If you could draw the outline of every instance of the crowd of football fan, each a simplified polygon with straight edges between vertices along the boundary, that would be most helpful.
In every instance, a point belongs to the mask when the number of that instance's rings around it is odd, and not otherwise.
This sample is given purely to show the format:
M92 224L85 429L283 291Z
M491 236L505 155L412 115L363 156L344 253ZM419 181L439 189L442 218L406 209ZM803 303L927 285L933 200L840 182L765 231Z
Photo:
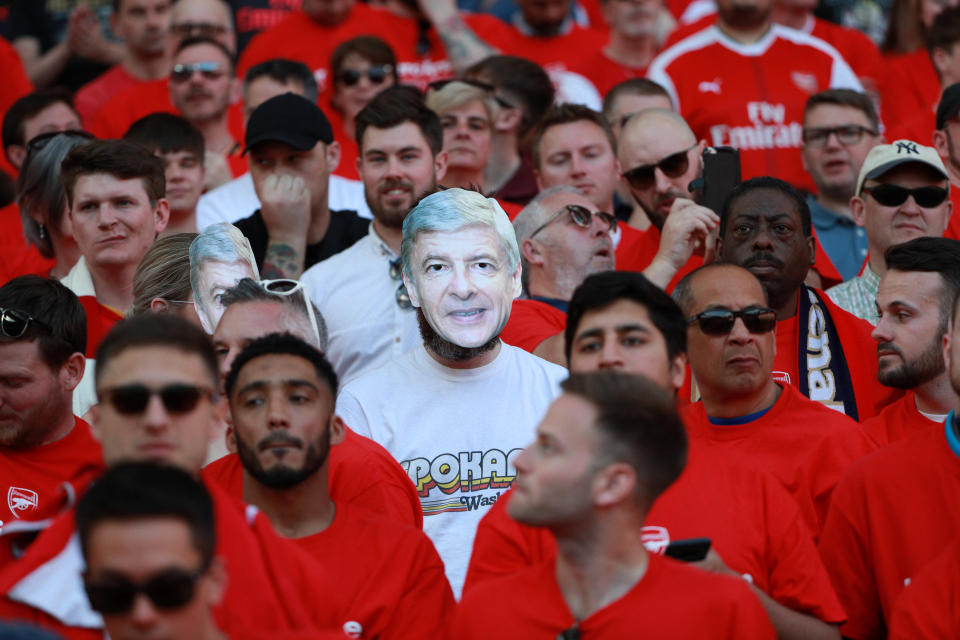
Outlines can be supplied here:
M960 272L960 141L960 6L945 0L6 0L0 14L0 640L410 639L946 639L960 636Z

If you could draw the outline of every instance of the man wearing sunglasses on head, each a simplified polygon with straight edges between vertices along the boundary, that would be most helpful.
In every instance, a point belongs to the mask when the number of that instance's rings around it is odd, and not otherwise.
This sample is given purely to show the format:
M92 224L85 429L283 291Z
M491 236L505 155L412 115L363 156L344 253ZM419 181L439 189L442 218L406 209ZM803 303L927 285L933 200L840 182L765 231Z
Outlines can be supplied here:
M86 322L83 309L75 295L57 281L36 276L21 276L0 287L0 496L7 496L0 506L0 569L24 551L31 538L30 529L17 533L17 527L55 516L69 504L68 493L63 491L61 485L68 482L79 492L102 470L102 455L87 423L72 414L72 396L85 371Z
M96 387L100 403L91 411L93 430L102 445L104 462L108 468L123 462L154 462L175 466L198 478L205 459L211 431L223 417L225 406L219 401L217 363L211 342L201 328L172 314L145 314L124 320L113 329L97 350ZM339 628L343 623L340 597L325 572L295 546L276 535L265 517L245 510L242 504L211 484L217 531L215 555L223 560L231 572L222 603L215 608L216 621L222 630L274 631L281 637L301 631ZM81 628L95 634L104 623L80 595L80 557L71 553L69 544L74 528L74 512L66 512L53 522L32 544L26 555L0 573L0 617L23 617L62 632L69 638L86 638Z
M824 463L811 457L820 441L842 431L860 429L855 422L841 412L804 397L793 385L777 383L772 374L776 344L777 316L760 281L746 269L732 264L711 263L685 276L672 293L687 320L687 355L700 400L682 410L690 437L777 477L797 500L811 530L818 533L831 489L850 460L837 461L839 454Z
M857 225L865 227L870 254L860 276L827 290L827 294L839 307L875 325L878 319L876 301L879 283L886 270L884 254L889 247L922 236L940 237L947 228L954 206L948 197L950 185L947 171L936 150L909 140L897 140L890 144L874 147L867 156L860 170L855 194L849 203Z

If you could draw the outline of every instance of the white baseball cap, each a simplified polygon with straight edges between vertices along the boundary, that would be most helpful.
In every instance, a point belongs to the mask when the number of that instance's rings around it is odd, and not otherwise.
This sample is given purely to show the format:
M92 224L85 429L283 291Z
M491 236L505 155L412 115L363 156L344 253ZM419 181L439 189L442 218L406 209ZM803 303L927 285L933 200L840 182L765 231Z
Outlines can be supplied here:
M934 169L945 178L949 177L946 169L940 157L934 148L922 145L911 140L901 139L888 144L877 145L869 152L864 161L858 177L856 193L861 194L864 182L869 179L876 179L895 167L905 163L912 162L924 164Z

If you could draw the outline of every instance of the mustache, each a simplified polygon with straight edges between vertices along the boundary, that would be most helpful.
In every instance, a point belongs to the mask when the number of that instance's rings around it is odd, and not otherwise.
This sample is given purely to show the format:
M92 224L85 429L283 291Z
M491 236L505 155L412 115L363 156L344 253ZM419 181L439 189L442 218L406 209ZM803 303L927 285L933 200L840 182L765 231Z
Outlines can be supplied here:
M894 352L902 357L902 352L894 343L890 342L882 342L877 344L877 350L878 354L882 351L890 351Z
M400 179L391 179L378 186L378 193L383 193L389 190L400 188L408 190L412 192L414 188L412 183L408 181Z
M259 441L257 445L258 450L262 451L270 446L279 444L284 445L288 445L301 448L303 447L303 441L282 430L278 430L271 433L266 437Z
M207 98L214 97L211 93L205 89L201 88L194 88L189 91L187 95L187 99L198 97L202 97Z
M756 253L747 259L743 266L747 268L759 262L768 263L778 268L782 268L785 264L773 255L769 253Z

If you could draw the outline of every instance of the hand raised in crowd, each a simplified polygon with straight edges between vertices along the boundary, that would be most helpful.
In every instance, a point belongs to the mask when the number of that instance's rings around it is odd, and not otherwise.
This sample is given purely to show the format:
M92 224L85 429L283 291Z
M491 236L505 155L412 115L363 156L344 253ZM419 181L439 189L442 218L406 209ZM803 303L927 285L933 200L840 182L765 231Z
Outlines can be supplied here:
M704 263L712 262L719 228L719 216L711 210L685 198L677 198L672 205L661 232L661 238L658 253L644 273L648 279L662 287L666 287L677 271L685 265L692 255L696 254L704 257Z
M120 61L113 54L115 49L105 36L101 28L99 20L95 12L85 3L79 3L69 16L67 40L70 51L78 56L108 64L114 64Z

